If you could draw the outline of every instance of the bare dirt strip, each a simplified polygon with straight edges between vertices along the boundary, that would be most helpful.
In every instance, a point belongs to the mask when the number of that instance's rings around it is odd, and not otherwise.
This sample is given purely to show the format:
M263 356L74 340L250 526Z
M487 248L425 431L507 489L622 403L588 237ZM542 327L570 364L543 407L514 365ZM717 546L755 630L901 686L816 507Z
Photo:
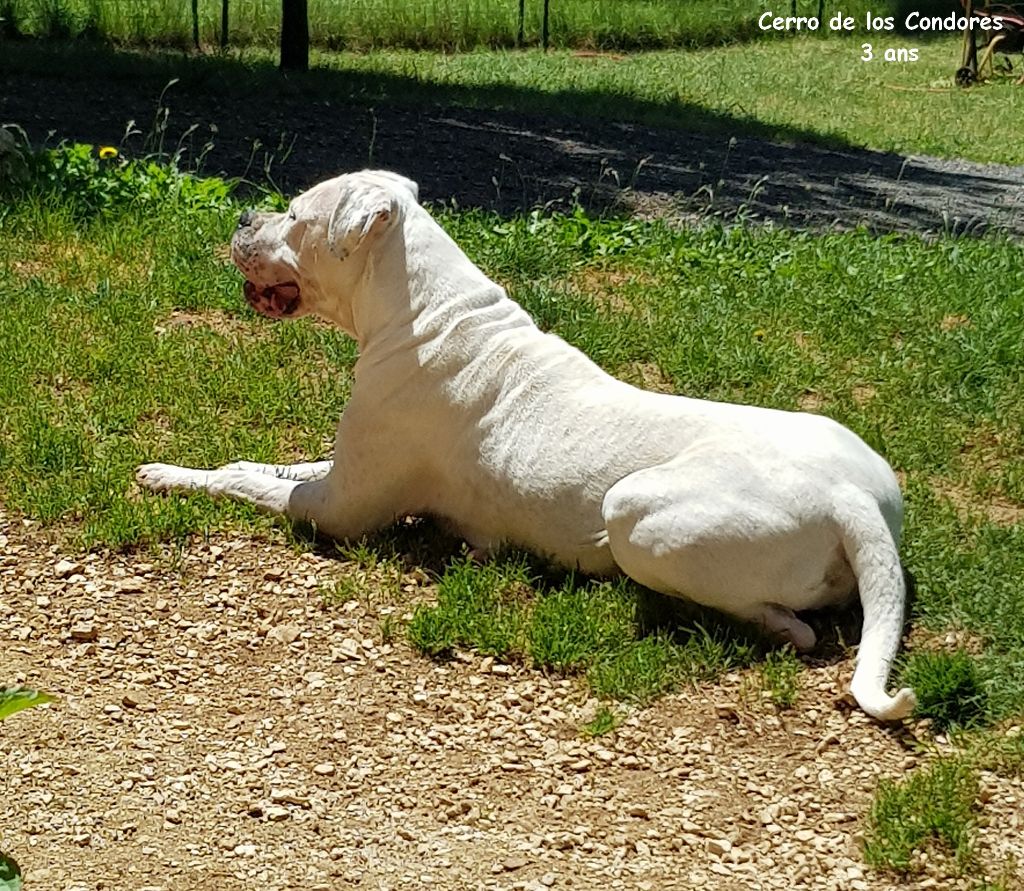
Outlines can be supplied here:
M878 778L897 778L931 756L918 750L932 735L919 726L890 731L868 721L843 695L853 664L847 659L807 668L794 710L778 713L762 696L756 672L739 673L630 712L616 732L591 740L580 729L598 707L581 684L469 654L441 664L412 652L399 634L385 643L381 626L433 592L426 573L408 566L397 594L378 601L372 579L355 600L326 604L322 592L354 567L330 553L301 553L281 541L227 536L193 544L183 555L67 554L34 525L0 513L0 628L5 679L56 693L57 703L16 715L0 726L0 771L6 780L1 845L23 864L30 889L150 891L178 889L560 889L861 889L971 887L970 879L952 880L941 862L905 885L865 870L858 845ZM985 773L982 792L989 823L980 832L981 852L989 864L1020 856L1024 801L1019 783Z

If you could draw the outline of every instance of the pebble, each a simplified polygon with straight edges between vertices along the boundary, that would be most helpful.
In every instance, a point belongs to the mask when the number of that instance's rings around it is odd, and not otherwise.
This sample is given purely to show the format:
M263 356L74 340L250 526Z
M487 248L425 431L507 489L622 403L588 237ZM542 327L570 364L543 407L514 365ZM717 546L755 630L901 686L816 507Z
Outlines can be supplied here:
M90 622L80 622L72 625L70 629L70 635L73 640L83 642L88 642L95 641L98 637L98 631L95 625Z
M280 643L286 645L290 644L296 640L301 635L301 628L293 624L277 625L268 632L267 637Z
M708 839L706 842L706 848L708 852L715 856L721 857L728 853L732 848L732 844L728 839L720 838L718 839Z
M361 656L359 643L355 640L351 638L344 638L338 648L338 652L343 656L350 659L357 659Z
M53 570L54 574L57 578L64 579L71 575L80 573L82 569L82 565L77 562L65 559L62 559L55 564Z
M146 583L144 579L137 577L132 577L121 581L116 584L115 590L118 594L125 595L140 594L144 592Z

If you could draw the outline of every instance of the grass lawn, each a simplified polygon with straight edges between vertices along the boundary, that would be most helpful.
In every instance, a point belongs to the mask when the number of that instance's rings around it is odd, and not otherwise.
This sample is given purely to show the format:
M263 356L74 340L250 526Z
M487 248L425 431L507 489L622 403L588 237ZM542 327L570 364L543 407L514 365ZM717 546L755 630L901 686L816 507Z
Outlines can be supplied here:
M456 55L392 51L363 54L319 54L315 62L328 70L370 76L367 92L372 95L374 76L381 78L376 98L400 99L403 87L388 88L387 78L397 75L443 95L468 96L479 90L483 104L520 105L514 94L531 97L521 107L618 119L633 117L648 124L686 128L697 118L703 127L739 135L744 129L903 153L914 153L1016 164L1024 164L1024 142L1013 138L1005 122L1024 116L1024 92L1007 78L969 91L953 87L952 75L959 62L960 39L950 38L920 44L920 60L914 64L860 63L861 40L828 40L807 38L692 50L581 58L571 53L472 53ZM906 39L893 37L874 46L907 45Z
M510 290L544 328L559 333L613 373L638 383L688 395L826 413L853 428L889 459L905 479L908 511L903 557L918 579L914 644L898 672L914 679L925 713L950 732L971 727L963 769L883 791L871 836L872 863L906 869L905 812L933 806L935 784L954 784L962 797L978 764L1020 771L1023 753L990 730L1024 715L1024 603L1018 587L1024 572L1024 440L1023 271L1019 246L994 239L922 241L854 233L819 236L771 230L676 230L660 223L536 214L513 218L438 210L438 218L478 264ZM276 325L253 315L241 301L239 277L223 256L240 207L223 189L149 169L121 184L110 174L67 180L0 204L0 484L6 508L45 522L56 534L88 547L133 548L225 528L256 536L274 534L272 521L243 506L196 497L142 497L132 482L133 467L148 460L211 466L240 458L278 461L321 456L349 390L355 349L341 334L309 321ZM758 662L766 697L780 709L792 704L799 686L799 662L785 653L764 658L764 645L706 613L679 627L644 636L635 586L548 576L516 554L478 568L453 552L437 583L437 603L419 608L404 633L427 654L468 646L558 672L581 673L600 696L643 702L686 681ZM947 828L967 804L924 824L923 837L951 847L960 863L970 864L970 835ZM376 565L395 560L386 538L349 551ZM590 732L606 732L616 721L612 708L598 716Z

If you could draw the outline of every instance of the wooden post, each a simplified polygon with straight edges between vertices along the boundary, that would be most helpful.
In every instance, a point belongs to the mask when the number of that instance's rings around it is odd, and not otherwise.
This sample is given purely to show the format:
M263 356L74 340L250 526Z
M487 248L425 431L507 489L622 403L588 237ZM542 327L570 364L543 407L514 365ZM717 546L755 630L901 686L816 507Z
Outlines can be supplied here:
M550 0L544 0L543 7L542 36L542 44L544 51L547 51L549 44L549 6Z
M525 28L525 0L519 0L519 9L518 28L516 45L521 48L524 44Z
M308 71L309 54L308 0L282 0L282 21L280 67L283 71Z
M220 45L222 50L226 49L228 45L229 19L229 0L222 0L221 35Z
M969 69L973 79L976 80L979 72L976 35L972 27L973 9L973 4L972 0L966 0L964 5L966 17L967 26L965 30L965 38L966 51L964 57L964 66Z
M198 15L198 0L192 0L191 5L192 20L193 42L197 51L200 47L199 18Z

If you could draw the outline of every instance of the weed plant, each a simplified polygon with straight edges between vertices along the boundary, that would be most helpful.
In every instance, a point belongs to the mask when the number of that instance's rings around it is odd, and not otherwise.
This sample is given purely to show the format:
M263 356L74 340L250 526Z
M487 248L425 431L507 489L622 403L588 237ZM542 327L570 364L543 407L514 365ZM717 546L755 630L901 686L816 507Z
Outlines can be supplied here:
M925 851L952 859L958 871L963 871L973 864L975 857L978 778L970 767L957 759L942 759L927 767L917 770L905 780L897 782L882 781L870 813L864 847L865 859L870 865L905 874L920 870L920 861L914 858Z

